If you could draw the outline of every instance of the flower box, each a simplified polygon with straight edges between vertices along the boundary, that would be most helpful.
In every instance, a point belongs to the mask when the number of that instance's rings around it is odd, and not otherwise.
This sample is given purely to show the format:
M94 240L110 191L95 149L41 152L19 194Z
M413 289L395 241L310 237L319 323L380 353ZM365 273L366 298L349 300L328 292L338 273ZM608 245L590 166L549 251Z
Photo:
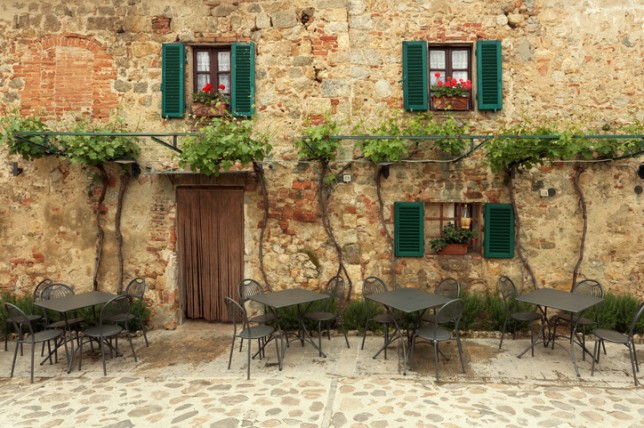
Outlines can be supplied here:
M215 105L200 103L192 103L191 109L194 116L201 117L221 117L226 115L228 111L228 104L220 103Z
M467 255L470 244L457 244L451 243L453 244L447 244L436 254L443 255Z
M466 111L469 109L469 97L457 96L432 96L432 103L434 110Z

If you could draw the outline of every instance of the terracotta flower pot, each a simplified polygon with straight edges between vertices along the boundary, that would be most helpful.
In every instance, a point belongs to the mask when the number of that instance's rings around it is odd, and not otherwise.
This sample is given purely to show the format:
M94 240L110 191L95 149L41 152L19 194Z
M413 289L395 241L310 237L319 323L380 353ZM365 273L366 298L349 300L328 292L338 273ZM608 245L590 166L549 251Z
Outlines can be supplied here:
M432 102L434 110L466 111L469 107L469 97L456 97L436 96L432 96Z
M453 244L448 244L439 251L438 254L443 255L466 255L468 252L469 244L455 244L451 243Z
M216 105L205 104L201 103L192 103L191 109L194 116L203 117L218 117L225 116L228 110L228 104L220 103Z

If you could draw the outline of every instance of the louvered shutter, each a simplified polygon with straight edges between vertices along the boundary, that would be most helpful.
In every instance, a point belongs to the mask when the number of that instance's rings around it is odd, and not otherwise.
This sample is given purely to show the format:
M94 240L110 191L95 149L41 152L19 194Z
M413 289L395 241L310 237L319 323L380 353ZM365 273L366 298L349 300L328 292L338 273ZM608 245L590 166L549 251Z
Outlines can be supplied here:
M407 110L411 111L428 110L428 79L427 56L427 42L423 41L403 41L403 85L404 107Z
M185 46L180 43L168 43L162 45L162 82L161 86L162 96L162 117L169 118L183 117L185 108Z
M255 111L255 48L254 43L232 43L232 89L233 91L231 99L232 103L232 116L252 116Z
M501 42L497 40L489 40L487 41L478 41L476 46L477 66L477 102L479 110L501 110L502 106L502 65Z
M514 216L513 206L510 204L486 204L485 209L485 217L484 240L485 257L490 258L514 258L514 241L515 237Z
M400 257L424 257L424 204L421 202L396 202L394 205L394 234L395 256Z

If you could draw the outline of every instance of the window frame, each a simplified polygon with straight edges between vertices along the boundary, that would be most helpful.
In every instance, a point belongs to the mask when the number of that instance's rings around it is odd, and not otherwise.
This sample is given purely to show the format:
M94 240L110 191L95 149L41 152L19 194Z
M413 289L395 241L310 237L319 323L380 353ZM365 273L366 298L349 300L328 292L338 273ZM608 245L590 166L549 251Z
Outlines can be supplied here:
M427 67L428 73L427 78L428 83L429 111L444 111L441 109L436 109L433 104L432 93L431 87L434 74L437 70L443 72L443 80L448 76L453 76L454 68L452 64L452 52L458 50L467 50L467 69L458 69L455 71L466 71L471 82L474 83L473 68L473 62L474 46L471 44L461 44L457 43L451 44L428 44L427 49ZM432 68L431 63L431 55L432 51L445 51L445 69ZM468 109L463 111L474 111L473 92L474 91L470 90L468 100Z
M225 93L230 96L233 92L232 83L232 45L219 45L215 46L205 45L191 45L192 55L192 59L191 78L193 82L193 93L198 92L202 89L198 84L198 75L203 74L208 74L210 77L210 82L213 87L218 87L220 83L219 75L227 75L230 83L229 88L226 88ZM199 72L197 69L197 57L199 52L208 52L210 59L210 72ZM218 52L227 52L230 57L230 69L227 71L219 72L218 56Z
M470 230L474 231L476 234L472 243L471 249L467 254L482 254L481 238L483 234L483 229L481 223L482 203L464 202L427 202L425 212L425 230L430 232L433 228L427 223L433 222L437 222L440 233L438 236L430 236L426 239L430 240L442 237L442 233L443 227L449 223L454 223L456 228L461 228L461 219L466 209L471 219ZM431 214L434 210L430 209L430 206L435 206L438 205L439 217L432 217ZM450 216L445 212L449 210L450 205L454 205L454 215Z

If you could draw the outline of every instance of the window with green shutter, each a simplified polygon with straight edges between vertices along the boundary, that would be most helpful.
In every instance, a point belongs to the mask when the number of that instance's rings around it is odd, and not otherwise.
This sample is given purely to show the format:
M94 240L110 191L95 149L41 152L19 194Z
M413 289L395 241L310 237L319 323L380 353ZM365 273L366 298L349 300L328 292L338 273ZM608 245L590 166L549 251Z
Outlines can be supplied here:
M490 258L514 258L514 241L515 237L514 216L513 206L510 204L486 204L485 209L484 247L485 251L485 257Z
M394 205L394 236L395 256L400 257L424 257L424 203L420 202L396 202Z
M233 87L232 98L232 112L233 116L253 116L255 109L255 48L254 43L234 43L232 46L232 61L233 65L232 70Z
M183 117L185 108L185 46L180 43L168 43L162 45L162 82L161 86L162 96L162 117L169 118Z
M502 106L502 65L501 42L497 40L487 40L485 41L478 41L476 45L477 67L477 104L479 110L501 110Z
M419 111L428 109L428 86L427 55L427 42L423 41L403 41L403 81L404 109L411 111Z

